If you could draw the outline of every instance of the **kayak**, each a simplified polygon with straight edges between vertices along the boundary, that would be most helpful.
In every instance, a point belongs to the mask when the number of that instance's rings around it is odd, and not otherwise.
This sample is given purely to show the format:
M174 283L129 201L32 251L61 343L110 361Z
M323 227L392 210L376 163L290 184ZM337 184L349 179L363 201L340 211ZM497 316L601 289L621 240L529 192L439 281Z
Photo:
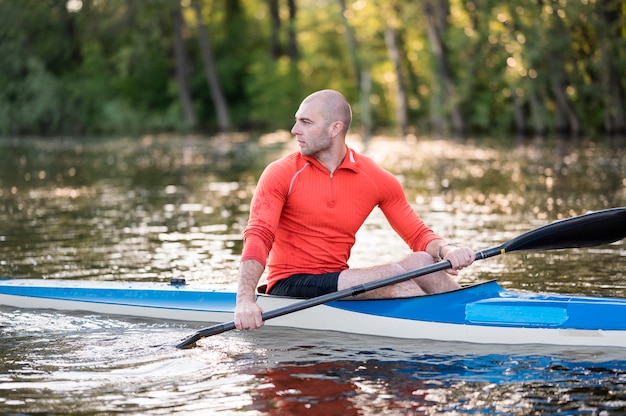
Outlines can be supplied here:
M316 330L323 330L397 338L463 342L486 344L540 344L582 346L626 347L626 299L538 293L503 289L495 280L467 286L451 292L400 299L359 300L353 299L339 300L297 311L266 321L266 325ZM233 317L236 293L225 289L197 288L180 280L172 283L74 281L68 280L21 279L2 278L0 282L0 306L16 308L82 312L154 319L209 323L230 321ZM257 300L265 311L281 308L303 301L299 299L259 294Z

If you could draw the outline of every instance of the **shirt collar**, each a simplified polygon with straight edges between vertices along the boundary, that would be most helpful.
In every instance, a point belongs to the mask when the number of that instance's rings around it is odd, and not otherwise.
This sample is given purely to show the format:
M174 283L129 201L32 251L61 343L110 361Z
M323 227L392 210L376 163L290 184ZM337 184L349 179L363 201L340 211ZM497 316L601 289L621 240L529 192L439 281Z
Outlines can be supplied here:
M357 153L346 145L346 155L342 163L338 166L336 170L345 169L351 170L354 172L358 172L358 157ZM305 160L311 163L320 169L327 170L318 160L311 156L300 156Z

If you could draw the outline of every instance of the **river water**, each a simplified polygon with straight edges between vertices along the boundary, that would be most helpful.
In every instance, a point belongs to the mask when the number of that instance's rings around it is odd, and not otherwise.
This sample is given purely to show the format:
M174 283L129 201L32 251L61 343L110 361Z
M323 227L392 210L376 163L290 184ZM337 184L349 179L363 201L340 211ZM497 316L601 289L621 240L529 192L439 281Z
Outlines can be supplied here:
M370 414L623 414L626 410L626 354L624 350L522 346L508 347L413 341L322 332L270 328L244 333L234 331L203 340L197 349L177 350L175 344L205 325L173 321L155 321L109 316L0 307L0 414L143 414L357 415ZM253 139L238 135L214 137L153 137L88 140L0 139L0 277L167 282L172 278L185 278L190 285L234 288L249 203L258 175L268 162L295 149L287 133L279 132ZM479 250L496 246L524 232L554 220L626 204L626 152L623 140L561 142L557 140L503 141L488 139L466 141L420 138L401 140L375 138L365 147L357 139L350 142L398 176L418 214L441 235ZM626 244L622 242L595 248L508 254L475 263L458 277L462 284L497 279L505 288L562 293L626 297ZM388 261L403 255L408 250L375 210L359 233L350 262L352 268Z

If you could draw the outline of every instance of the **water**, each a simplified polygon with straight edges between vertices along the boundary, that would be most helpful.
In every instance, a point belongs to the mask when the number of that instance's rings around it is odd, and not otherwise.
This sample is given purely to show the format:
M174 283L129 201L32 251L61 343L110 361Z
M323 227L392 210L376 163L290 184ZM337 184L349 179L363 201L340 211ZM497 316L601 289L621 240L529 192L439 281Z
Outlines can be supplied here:
M231 332L204 340L193 350L177 350L174 345L203 325L0 307L0 414L338 414L620 414L626 411L626 356L623 350L524 346L510 347L465 345L268 328L254 332ZM242 137L197 138L153 137L91 141L0 140L0 276L24 278L144 281L166 281L177 276L191 283L234 287L243 229L254 184L265 163L293 149L286 134L278 133L252 141ZM417 212L442 235L478 250L496 246L526 231L551 221L600 209L626 205L626 159L623 142L559 142L497 143L488 139L466 143L423 139L406 142L377 139L365 151L400 177ZM461 274L460 281L466 283L495 278L507 288L607 296L626 297L626 246L622 242L602 247L551 252L513 253L478 262ZM360 232L350 263L355 267L391 260L407 250L376 211Z

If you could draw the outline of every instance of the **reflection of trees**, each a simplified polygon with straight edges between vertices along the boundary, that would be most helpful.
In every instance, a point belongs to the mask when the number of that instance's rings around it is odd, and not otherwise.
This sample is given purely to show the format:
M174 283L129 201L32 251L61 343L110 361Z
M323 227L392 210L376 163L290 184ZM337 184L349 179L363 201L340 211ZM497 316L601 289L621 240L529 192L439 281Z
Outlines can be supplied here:
M374 414L387 411L416 409L429 403L424 397L428 391L422 380L411 379L411 369L404 367L402 363L389 363L370 360L365 362L357 361L336 361L299 365L283 365L279 367L264 369L256 374L260 385L252 394L254 410L267 411L271 414L296 415L308 410L321 415L351 415Z
M408 355L402 360L351 360L325 361L323 357L303 363L284 362L275 367L255 371L255 388L251 392L252 410L280 415L317 414L324 415L403 414L438 414L470 412L516 414L526 414L530 411L540 409L550 413L564 409L574 410L589 409L623 410L623 401L605 399L625 396L619 379L624 373L624 361L606 358L606 362L571 361L552 352L539 350L531 355L520 346L521 353L470 353L452 354L448 352ZM579 395L581 401L572 401L569 395ZM465 350L469 345L455 347Z

